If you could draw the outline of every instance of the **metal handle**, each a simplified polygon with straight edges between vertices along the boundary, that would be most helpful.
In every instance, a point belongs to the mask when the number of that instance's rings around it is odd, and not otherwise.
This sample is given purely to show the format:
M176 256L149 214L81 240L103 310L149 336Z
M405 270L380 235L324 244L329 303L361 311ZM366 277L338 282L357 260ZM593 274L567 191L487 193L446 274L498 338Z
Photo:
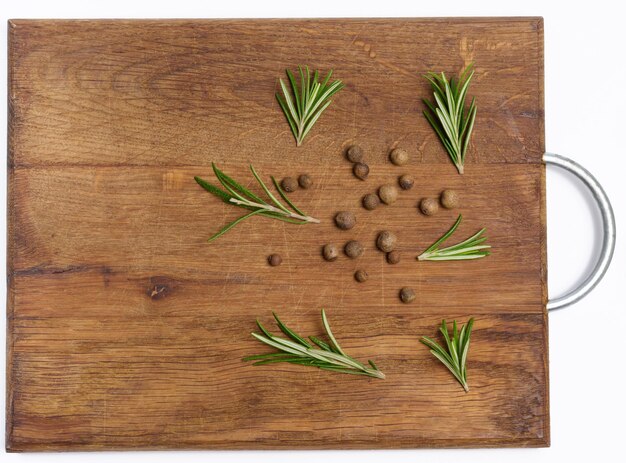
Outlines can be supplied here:
M600 281L604 276L612 260L616 239L616 227L614 213L608 197L600 184L591 173L579 164L568 158L552 153L545 153L543 159L546 164L558 166L572 173L585 184L590 191L601 212L603 228L603 240L600 254L595 266L589 275L580 285L564 295L554 299L549 299L547 303L547 310L552 311L564 308L577 302L587 295Z

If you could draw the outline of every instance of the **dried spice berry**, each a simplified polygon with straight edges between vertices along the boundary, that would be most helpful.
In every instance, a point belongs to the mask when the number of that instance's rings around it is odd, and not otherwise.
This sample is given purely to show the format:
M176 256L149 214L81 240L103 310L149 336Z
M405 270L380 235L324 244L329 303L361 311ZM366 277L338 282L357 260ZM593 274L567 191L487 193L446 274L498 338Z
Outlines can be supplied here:
M365 282L368 278L368 273L364 270L360 269L355 272L354 277L357 282Z
M409 190L413 187L414 183L414 178L410 175L407 174L400 176L398 180L399 186L404 190Z
M378 233L376 244L379 250L383 252L390 252L394 250L397 240L396 235L390 231L386 230Z
M355 163L363 161L364 155L363 151L361 147L357 145L351 145L346 152L347 159L351 162Z
M391 162L395 165L400 166L407 164L409 157L408 153L405 149L397 148L392 150L389 157Z
M398 194L398 190L395 185L387 184L381 186L378 191L378 194L382 202L389 205L393 203L397 200Z
M419 208L424 215L431 216L438 212L439 208L438 202L432 198L425 198L420 201Z
M338 258L339 254L339 252L337 246L329 243L323 246L322 251L323 258L327 261L334 261Z
M298 177L298 182L299 186L303 189L309 189L312 185L312 181L311 177L307 174L303 174Z
M399 263L401 259L401 255L399 251L395 250L391 251L386 254L386 259L389 264L395 264Z
M334 220L337 227L343 230L348 230L354 227L356 223L356 217L352 212L348 211L339 211L335 216Z
M359 162L354 164L353 169L353 175L361 180L366 180L369 174L369 166L366 164Z
M459 200L457 192L453 190L444 190L440 196L440 201L442 206L447 209L452 209L458 207L459 203Z
M415 300L416 296L416 295L414 290L408 287L403 287L400 291L399 296L402 302L405 303L409 303Z
M377 194L370 193L363 196L362 203L364 208L368 210L373 210L379 206L380 204L380 200Z
M353 259L358 257L362 255L364 251L363 245L359 242L355 240L352 240L347 242L344 248L344 251L347 256Z
M292 177L286 177L282 179L281 184L281 188L286 192L291 192L295 191L298 187L298 182Z
M282 257L278 254L270 254L272 255L268 256L268 262L270 266L279 266L282 262Z

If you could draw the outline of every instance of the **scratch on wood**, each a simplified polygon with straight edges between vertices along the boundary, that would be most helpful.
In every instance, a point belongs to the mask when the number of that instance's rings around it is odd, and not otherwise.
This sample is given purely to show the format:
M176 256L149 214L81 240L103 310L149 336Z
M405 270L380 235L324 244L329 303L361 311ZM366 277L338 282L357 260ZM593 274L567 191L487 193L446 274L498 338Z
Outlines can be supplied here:
M104 266L76 265L72 265L65 267L47 267L45 264L40 265L20 270L16 270L13 272L13 276L20 277L38 275L53 275L69 273L73 273L93 271L110 272L110 269Z

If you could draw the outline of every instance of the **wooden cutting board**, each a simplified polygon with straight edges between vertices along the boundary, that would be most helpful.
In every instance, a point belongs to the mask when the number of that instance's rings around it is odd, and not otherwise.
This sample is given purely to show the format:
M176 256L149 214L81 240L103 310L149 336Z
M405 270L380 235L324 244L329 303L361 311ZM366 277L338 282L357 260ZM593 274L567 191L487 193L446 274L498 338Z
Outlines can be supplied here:
M547 337L543 81L543 23L541 18L460 19L47 21L18 20L9 22L8 360L7 447L8 451L125 449L356 448L549 446ZM205 239L241 212L217 200L194 183L194 174L212 180L211 161L252 187L249 162L265 177L310 173L315 187L292 194L293 200L322 224L300 226L254 217L209 245ZM323 335L319 312L325 307L336 335L347 352L364 361L372 358L387 375L384 381L290 365L254 367L240 359L247 355L270 351L251 337L256 317L270 326L272 309L301 334ZM464 176L458 175L422 114L422 98L432 95L423 74L430 69L456 73L473 60L477 72L469 94L477 98L478 114ZM347 85L298 149L273 95L285 70L302 64L334 72ZM476 318L468 364L468 394L418 340L421 335L436 336L441 319L465 321ZM485 225L494 254L477 262L416 262L415 257L451 226L459 212L464 215L457 242ZM394 204L369 213L360 207L361 196L407 172L415 176L417 185ZM416 211L420 197L435 197L445 187L460 192L462 207L427 218ZM361 259L324 262L319 251L327 241L342 245L349 239L360 239L367 247ZM387 228L397 233L403 261L392 267L374 247L376 233ZM355 179L342 152L353 142L363 147L372 172L367 182ZM352 231L336 230L331 219L338 209L356 212L358 223ZM390 148L405 147L412 159L404 168L386 161ZM397 292L405 285L417 290L415 303L402 305ZM276 251L284 257L281 267L269 267L265 258ZM368 271L370 280L360 285L352 277L358 267Z

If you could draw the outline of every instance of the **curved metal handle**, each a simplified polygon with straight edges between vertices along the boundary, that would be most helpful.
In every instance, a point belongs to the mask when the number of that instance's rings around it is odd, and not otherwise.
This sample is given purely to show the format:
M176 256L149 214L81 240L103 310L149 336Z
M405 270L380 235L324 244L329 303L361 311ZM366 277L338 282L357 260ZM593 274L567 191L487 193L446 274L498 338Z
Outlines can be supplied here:
M545 153L543 159L546 164L558 166L572 173L585 184L590 191L601 212L603 228L603 242L599 257L593 270L581 284L566 294L554 299L549 299L547 303L547 310L552 311L564 308L575 303L587 295L600 281L604 276L612 260L616 239L616 227L614 213L608 197L600 184L591 173L579 164L568 158L552 153Z

